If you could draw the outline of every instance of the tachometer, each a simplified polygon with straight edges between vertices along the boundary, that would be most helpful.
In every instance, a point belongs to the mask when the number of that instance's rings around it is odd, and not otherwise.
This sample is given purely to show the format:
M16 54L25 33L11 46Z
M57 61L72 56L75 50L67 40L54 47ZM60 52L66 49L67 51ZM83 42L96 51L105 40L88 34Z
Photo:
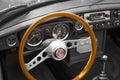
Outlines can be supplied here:
M38 29L34 29L29 36L27 41L27 45L32 46L30 47L35 47L41 44L42 40L43 40L43 36L41 31Z
M69 33L69 26L66 24L58 24L54 26L52 30L52 36L57 39L66 39L68 37Z

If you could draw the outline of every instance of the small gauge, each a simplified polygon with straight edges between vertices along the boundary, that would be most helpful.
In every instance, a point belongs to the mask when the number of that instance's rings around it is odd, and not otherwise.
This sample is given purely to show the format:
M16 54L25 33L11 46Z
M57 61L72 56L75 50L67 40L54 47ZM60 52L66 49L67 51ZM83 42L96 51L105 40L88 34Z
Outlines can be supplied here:
M69 33L69 26L66 24L57 24L59 25L55 25L52 30L52 36L56 39L66 39L68 37Z
M79 31L83 29L83 25L81 23L77 21L75 24L75 28L78 32Z
M17 37L15 35L11 35L7 38L7 42L8 46L15 46L17 42Z
M30 47L35 47L41 44L42 40L43 40L43 36L41 31L38 29L34 29L29 36L27 40L27 45L32 46Z

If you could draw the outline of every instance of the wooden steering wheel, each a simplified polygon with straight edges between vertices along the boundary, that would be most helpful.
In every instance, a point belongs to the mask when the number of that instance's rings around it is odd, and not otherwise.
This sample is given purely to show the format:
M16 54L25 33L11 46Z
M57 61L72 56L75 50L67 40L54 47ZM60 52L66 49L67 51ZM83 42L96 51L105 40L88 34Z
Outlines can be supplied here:
M87 73L90 69L94 62L96 55L96 46L97 48L96 42L96 38L94 33L92 29L91 29L89 24L83 19L79 16L73 13L67 12L53 12L55 13L51 13L47 15L43 16L39 19L36 21L31 25L29 27L24 34L21 41L19 49L19 58L20 66L23 72L28 79L29 80L38 80L32 76L29 72L29 70L30 70L45 60L49 58L52 58L56 60L63 60L67 55L67 50L73 48L74 46L74 48L79 46L79 40L80 41L79 39L75 40L56 40L56 39L50 42L50 44L44 49L34 58L28 63L26 64L24 61L24 47L27 39L29 35L36 27L37 26L44 21L49 19L50 18L62 16L63 17L67 17L75 20L80 22L85 28L88 32L91 40L91 47L92 45L90 56L88 61L86 65L82 71L74 78L72 79L75 80L81 80ZM68 45L66 44L70 42L75 43L77 42L78 44L75 44L71 46L66 46ZM44 57L42 56L44 53L48 53ZM56 56L56 54L62 54L62 56Z

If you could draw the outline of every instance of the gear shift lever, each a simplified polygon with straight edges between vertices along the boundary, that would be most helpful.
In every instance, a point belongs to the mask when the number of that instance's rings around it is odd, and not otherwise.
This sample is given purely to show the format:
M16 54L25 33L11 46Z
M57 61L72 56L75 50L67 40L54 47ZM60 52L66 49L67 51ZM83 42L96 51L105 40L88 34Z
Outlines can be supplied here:
M100 75L96 77L93 78L93 80L110 80L107 76L105 69L106 69L106 62L108 58L108 56L107 55L103 55L102 57L103 63L103 68Z

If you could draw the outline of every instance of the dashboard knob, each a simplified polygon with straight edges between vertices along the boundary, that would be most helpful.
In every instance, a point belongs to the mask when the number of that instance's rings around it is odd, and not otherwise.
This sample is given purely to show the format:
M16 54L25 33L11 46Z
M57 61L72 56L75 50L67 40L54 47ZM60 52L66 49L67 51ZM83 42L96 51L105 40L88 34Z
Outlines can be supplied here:
M114 10L113 12L113 16L117 18L118 18L118 10Z
M106 61L108 58L107 54L106 56L105 54L103 57L102 55L102 60Z
M114 20L113 25L115 27L119 27L120 25L120 20Z

